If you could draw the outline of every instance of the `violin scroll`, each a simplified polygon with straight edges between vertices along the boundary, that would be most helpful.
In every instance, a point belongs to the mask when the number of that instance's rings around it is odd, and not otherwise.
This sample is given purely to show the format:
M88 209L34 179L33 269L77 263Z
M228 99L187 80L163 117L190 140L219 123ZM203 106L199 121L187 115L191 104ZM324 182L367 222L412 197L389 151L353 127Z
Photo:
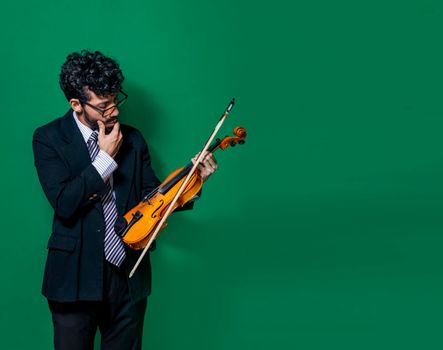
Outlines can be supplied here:
M230 146L234 147L237 144L243 144L245 143L245 139L247 135L246 130L245 128L238 126L233 131L236 136L227 136L221 140L220 141L219 147L223 150Z

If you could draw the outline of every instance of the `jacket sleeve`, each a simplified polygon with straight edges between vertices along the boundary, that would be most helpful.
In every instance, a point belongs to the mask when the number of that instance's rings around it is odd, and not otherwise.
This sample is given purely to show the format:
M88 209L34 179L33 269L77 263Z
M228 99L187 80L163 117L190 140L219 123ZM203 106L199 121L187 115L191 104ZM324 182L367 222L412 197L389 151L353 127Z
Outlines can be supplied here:
M75 177L71 173L68 164L57 150L57 147L51 139L45 135L44 130L38 129L34 132L33 139L33 148L35 164L40 182L44 192L54 210L56 215L64 219L68 219L75 215L78 210L88 204L97 200L106 193L106 187L104 182L94 166L90 164Z

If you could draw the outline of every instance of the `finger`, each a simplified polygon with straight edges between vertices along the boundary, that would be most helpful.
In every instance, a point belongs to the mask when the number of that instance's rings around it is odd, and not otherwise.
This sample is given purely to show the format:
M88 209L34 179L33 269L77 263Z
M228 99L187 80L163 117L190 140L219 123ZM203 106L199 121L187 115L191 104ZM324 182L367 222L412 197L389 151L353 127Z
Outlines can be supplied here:
M211 157L211 161L214 168L215 169L219 168L218 167L218 164L214 157Z
M204 166L210 169L214 168L216 166L215 163L210 155L207 155L203 160L202 162Z
M196 154L192 159L192 163L195 164L198 158L199 158L200 152Z
M98 119L97 124L99 128L99 137L102 138L105 136L105 126L103 122L99 120Z
M212 174L212 172L211 168L207 167L205 167L200 173L201 176L204 181Z
M212 170L212 172L216 170L217 168L217 164L212 161L213 160L208 160L206 164L204 165L208 168Z
M203 160L206 159L207 159L207 158L211 153L207 151L205 151L202 158Z
M195 163L195 162L198 158L200 154L200 152L196 154L192 159L194 163Z
M217 167L217 163L212 153L209 153L206 157L205 159L211 166L212 167Z
M113 126L110 134L113 134L113 136L117 136L119 134L120 130L120 125L118 121Z

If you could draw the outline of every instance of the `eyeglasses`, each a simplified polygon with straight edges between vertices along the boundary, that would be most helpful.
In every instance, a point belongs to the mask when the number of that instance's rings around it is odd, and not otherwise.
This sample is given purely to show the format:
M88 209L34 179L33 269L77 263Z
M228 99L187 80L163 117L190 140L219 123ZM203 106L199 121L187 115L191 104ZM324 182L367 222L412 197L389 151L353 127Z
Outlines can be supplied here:
M128 96L124 91L120 90L119 94L115 97L114 101L114 105L108 108L104 109L102 109L91 104L85 101L80 101L82 105L87 105L96 111L100 113L101 113L102 117L106 117L111 115L114 111L115 109L119 107L125 103L128 97Z

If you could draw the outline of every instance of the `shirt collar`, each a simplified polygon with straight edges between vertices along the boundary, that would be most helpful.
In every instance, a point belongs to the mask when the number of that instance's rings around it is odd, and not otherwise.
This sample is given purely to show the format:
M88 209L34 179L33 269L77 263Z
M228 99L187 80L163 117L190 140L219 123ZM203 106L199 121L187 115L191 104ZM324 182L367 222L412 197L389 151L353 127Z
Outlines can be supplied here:
M84 139L84 140L86 144L90 137L93 132L93 130L88 127L81 122L78 117L78 116L74 110L73 113L73 117Z

